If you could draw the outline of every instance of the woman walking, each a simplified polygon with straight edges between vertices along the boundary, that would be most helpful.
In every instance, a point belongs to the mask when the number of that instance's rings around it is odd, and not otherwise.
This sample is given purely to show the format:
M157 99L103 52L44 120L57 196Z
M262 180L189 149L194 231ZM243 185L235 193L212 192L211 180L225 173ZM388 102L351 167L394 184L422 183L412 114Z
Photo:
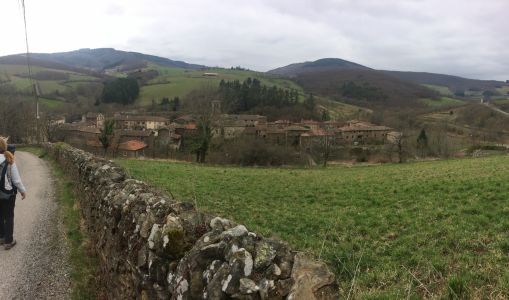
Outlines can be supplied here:
M7 139L0 137L0 245L4 245L4 250L9 250L16 245L16 241L13 237L14 219L14 210L17 191L19 191L24 200L26 196L26 190L22 182L16 165L14 161L14 155L8 150Z

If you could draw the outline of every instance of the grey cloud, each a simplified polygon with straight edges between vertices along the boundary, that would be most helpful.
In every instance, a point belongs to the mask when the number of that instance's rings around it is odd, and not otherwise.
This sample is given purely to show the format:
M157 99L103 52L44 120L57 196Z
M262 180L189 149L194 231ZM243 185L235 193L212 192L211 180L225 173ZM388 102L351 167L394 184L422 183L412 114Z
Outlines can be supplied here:
M34 51L60 51L74 48L103 46L143 52L196 63L229 67L239 65L262 71L291 63L329 57L339 57L375 68L438 72L484 79L509 79L509 35L505 34L509 26L509 2L505 0L254 0L247 1L229 0L214 1L204 0L108 0L91 0L70 4L65 0L47 0L43 2L33 2L35 12L41 15L39 22L32 27ZM67 33L55 32L56 22L49 28L46 20L62 20L66 24L73 24ZM5 47L11 52L1 54L9 54L15 49L23 49L20 41L18 46ZM80 13L70 16L72 7L80 7ZM71 32L79 33L79 37L72 37ZM0 11L4 8L1 0Z

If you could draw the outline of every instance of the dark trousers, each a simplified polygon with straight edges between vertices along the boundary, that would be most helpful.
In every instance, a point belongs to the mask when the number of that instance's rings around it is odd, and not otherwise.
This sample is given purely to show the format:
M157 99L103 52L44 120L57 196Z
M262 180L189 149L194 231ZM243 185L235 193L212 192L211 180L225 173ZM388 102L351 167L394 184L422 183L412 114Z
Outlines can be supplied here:
M6 243L12 243L13 241L14 214L16 196L15 195L6 200L0 200L0 238L4 238Z

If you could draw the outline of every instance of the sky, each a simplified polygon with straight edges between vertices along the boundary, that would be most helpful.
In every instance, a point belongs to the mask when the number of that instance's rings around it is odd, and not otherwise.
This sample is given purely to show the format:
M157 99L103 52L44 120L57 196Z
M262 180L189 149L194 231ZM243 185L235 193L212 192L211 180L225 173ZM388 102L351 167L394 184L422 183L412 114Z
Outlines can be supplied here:
M443 73L478 79L509 80L509 0L214 0L25 0L30 48L30 52L62 52L85 48L112 47L121 50L141 52L208 66L240 66L259 71L265 71L292 63L331 57L341 58L378 69ZM0 56L26 51L20 0L0 0Z

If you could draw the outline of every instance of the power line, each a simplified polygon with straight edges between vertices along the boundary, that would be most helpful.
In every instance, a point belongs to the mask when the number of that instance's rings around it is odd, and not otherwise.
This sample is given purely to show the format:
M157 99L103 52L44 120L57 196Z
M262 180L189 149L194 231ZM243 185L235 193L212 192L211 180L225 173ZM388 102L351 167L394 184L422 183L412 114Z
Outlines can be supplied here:
M21 1L21 5L23 16L25 36L26 52L26 56L28 72L29 81L33 90L33 92L36 102L36 135L38 145L39 143L39 128L38 124L39 118L39 98L38 100L39 92L38 87L34 80L32 75L32 71L30 59L29 42L28 37L28 33L26 16L26 12L25 1L23 0L19 0Z

